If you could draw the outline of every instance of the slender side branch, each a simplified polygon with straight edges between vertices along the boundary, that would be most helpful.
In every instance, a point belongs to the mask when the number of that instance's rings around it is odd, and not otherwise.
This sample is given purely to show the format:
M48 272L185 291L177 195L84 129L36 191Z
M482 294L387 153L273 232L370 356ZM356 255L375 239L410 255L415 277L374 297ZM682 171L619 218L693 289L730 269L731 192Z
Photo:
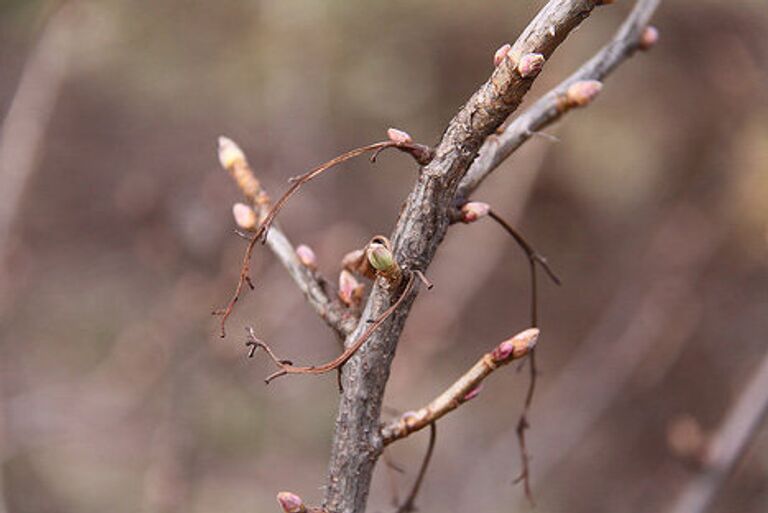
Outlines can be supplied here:
M410 513L417 510L415 503L416 498L419 492L433 453L436 442L437 430L436 423L429 424L430 430L428 446L417 476L412 489L408 496L401 506L398 508L396 513Z
M577 82L586 81L601 81L639 49L647 49L649 45L643 37L652 16L661 0L638 0L632 11L617 32L611 42L606 45L591 59L569 77L541 98L508 125L500 135L487 139L479 155L462 181L457 192L457 197L461 203L465 202L488 175L525 142L540 130L557 121L567 112L578 105L564 102L569 88Z
M705 513L729 476L758 432L761 425L768 415L768 353L763 359L747 387L731 410L709 443L704 460L704 467L681 492L676 502L670 509L670 513Z
M410 273L404 289L398 299L378 317L368 323L368 327L355 343L346 348L339 356L324 364L315 366L294 366L290 361L279 359L267 344L257 338L252 328L247 328L249 339L245 344L252 348L248 357L253 357L258 348L262 348L279 369L265 380L267 384L276 378L288 374L312 374L316 375L326 373L343 366L371 336L382 323L398 308L403 300L412 292L414 283L414 273Z
M483 355L477 363L446 390L426 406L414 412L406 412L398 419L387 424L381 429L382 439L385 446L433 423L465 402L475 397L484 379L499 367L526 356L535 347L539 334L539 330L535 328L530 328L499 344L493 351Z
M309 268L301 262L292 244L279 227L275 226L267 238L267 244L286 269L311 306L326 323L341 337L346 337L354 329L357 319L342 303L326 293L326 282L317 271ZM219 140L219 158L223 168L229 171L238 187L255 210L258 217L263 220L270 207L270 200L254 173L241 149L230 139L221 136ZM234 294L227 307L214 313L221 315L221 336L225 337L225 324L246 283L253 288L250 278L250 261L256 239L255 235L249 242L248 247L243 259L240 276Z

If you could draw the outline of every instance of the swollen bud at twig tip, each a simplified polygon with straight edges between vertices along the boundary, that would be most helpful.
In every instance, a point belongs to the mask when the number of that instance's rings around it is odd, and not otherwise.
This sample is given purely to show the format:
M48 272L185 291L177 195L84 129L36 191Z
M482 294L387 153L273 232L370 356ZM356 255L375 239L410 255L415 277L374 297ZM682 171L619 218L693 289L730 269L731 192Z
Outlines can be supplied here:
M657 29L653 26L649 26L646 27L641 35L638 46L640 50L646 51L652 48L658 41L659 37L659 33Z
M248 205L241 203L237 203L233 205L233 217L238 227L249 232L255 230L258 224L257 216L254 210Z
M396 265L395 262L394 257L390 249L383 244L378 242L371 242L367 249L367 258L372 267L378 271L383 272L390 271Z
M238 162L245 162L246 158L243 152L237 144L227 137L222 136L218 138L218 155L221 166L225 169L229 170Z
M592 102L599 93L603 87L601 82L594 80L577 81L569 87L566 93L566 99L569 106L576 107L580 107L585 106Z
M303 244L298 246L295 250L297 256L302 265L306 267L311 270L317 270L317 260L316 256L314 252L309 246Z
M538 74L543 67L545 60L543 55L539 53L528 53L530 54L523 55L517 65L517 70L522 78L529 78Z
M387 133L389 140L397 144L408 144L413 142L412 137L407 132L394 128L388 128Z
M488 214L490 210L490 205L483 202L467 202L461 208L461 221L468 224L474 222Z
M497 49L494 55L493 61L495 68L499 66L507 56L508 52L510 51L512 47L509 43L506 43Z
M506 363L510 360L521 358L527 355L536 345L540 330L536 328L529 328L509 339L502 342L495 348L491 354L493 360L497 363Z
M277 500L281 507L285 513L303 513L307 511L307 509L302 500L299 496L293 493L284 491L277 494Z
M339 276L339 290L338 295L341 301L348 306L357 306L361 302L363 293L364 285L358 282L358 281L348 270L342 270Z

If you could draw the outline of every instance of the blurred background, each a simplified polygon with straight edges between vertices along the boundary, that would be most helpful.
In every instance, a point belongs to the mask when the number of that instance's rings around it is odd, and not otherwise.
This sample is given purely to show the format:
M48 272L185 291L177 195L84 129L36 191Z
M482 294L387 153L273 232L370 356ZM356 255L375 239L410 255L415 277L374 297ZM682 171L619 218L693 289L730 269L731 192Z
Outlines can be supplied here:
M0 512L272 512L276 491L290 489L314 504L321 500L337 401L335 376L281 378L266 388L262 380L272 369L263 359L246 360L243 326L250 324L284 356L307 365L335 357L339 346L267 249L259 248L253 265L257 288L239 303L223 341L210 311L225 304L237 279L244 241L233 234L231 207L241 196L216 161L216 137L223 134L239 142L272 197L285 189L287 179L347 149L383 139L389 125L405 129L421 142L435 144L450 117L489 74L494 50L517 35L544 2L487 0L477 2L280 0L197 2L0 0L0 261ZM663 2L654 19L662 38L652 52L635 56L611 76L597 102L546 131L552 137L535 137L498 170L476 193L520 228L563 278L562 288L542 281L539 379L529 434L537 512L666 512L698 472L694 457L725 418L768 353L768 14L764 0L682 0ZM413 409L431 399L496 343L528 326L528 266L520 250L490 221L453 227L428 273L436 289L419 297L397 353L386 400L387 412ZM488 380L481 396L440 422L436 451L418 503L423 511L531 511L519 486L511 485L520 468L515 429L528 377L511 366ZM343 254L390 230L416 173L408 156L387 152L374 166L361 158L309 185L281 214L282 226L293 242L313 246L324 274L335 283ZM528 98L533 100L576 68L610 37L633 3L624 1L597 10L551 59ZM712 511L754 513L768 511L768 428L758 434L715 502ZM378 466L368 511L389 512L394 492L405 495L421 460L428 436L423 432L393 446L389 456L405 473Z

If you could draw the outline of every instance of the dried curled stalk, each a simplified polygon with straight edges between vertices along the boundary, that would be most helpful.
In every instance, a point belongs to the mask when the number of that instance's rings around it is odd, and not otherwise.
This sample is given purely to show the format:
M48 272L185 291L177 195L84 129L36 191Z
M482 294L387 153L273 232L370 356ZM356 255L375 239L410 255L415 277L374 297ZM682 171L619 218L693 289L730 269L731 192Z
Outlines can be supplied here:
M289 374L306 374L317 375L326 373L339 368L351 358L355 353L370 337L383 322L397 309L404 299L412 292L416 273L410 272L405 287L396 301L379 316L371 322L366 330L354 343L344 350L342 354L325 364L313 366L295 366L289 361L278 358L272 350L269 345L257 338L252 327L246 328L249 339L245 345L251 348L249 357L253 357L259 348L263 349L279 370L264 379L267 384L277 377Z
M260 185L248 168L244 170L239 166L233 165L234 161L228 165L222 157L222 165L226 168L230 168L234 178L249 199L253 200L255 205L261 206L260 224L250 238L243 257L239 278L231 299L225 307L214 311L214 315L221 316L221 336L225 337L225 325L246 285L253 291L254 287L250 274L250 262L257 242L265 243L272 225L277 215L287 202L302 186L326 171L344 162L368 152L373 152L371 159L373 163L380 152L388 148L395 148L411 155L419 164L424 165L433 159L434 151L426 145L414 143L408 133L395 129L388 129L389 140L375 143L350 150L314 168L302 175L288 179L291 184L287 191L266 211L270 201L266 195L262 198ZM243 157L242 162L247 163Z

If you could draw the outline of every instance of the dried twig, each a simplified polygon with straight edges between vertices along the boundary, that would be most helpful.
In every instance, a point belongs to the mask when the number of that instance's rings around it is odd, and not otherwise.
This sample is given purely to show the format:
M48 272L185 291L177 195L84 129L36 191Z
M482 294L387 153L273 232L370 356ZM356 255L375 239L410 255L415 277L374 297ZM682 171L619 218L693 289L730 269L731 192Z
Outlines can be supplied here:
M427 426L433 423L463 403L477 396L479 388L486 377L499 367L526 356L535 347L540 331L536 328L530 328L501 343L492 351L482 356L478 362L447 389L426 406L416 411L406 412L397 419L380 428L383 444L387 445Z
M279 256L288 254L288 251L277 251L274 246L280 246L276 249L289 249L290 244L285 236L278 235L274 244L270 242L270 233L277 215L287 202L302 186L326 171L344 162L368 152L374 152L370 160L374 162L378 154L386 148L395 148L412 155L418 163L427 164L433 157L433 150L425 145L414 143L405 132L389 130L390 140L371 144L348 151L316 167L304 174L290 179L291 184L287 191L269 208L269 199L249 166L242 151L230 139L220 138L219 145L220 160L223 166L230 171L241 190L253 203L255 208L261 213L259 226L251 237L244 253L239 278L232 296L226 307L212 312L221 317L221 337L225 337L225 324L247 284L252 291L254 288L250 275L250 262L257 242L268 243ZM329 314L327 307L330 302L321 290L313 286L312 280L307 278L306 273L292 272L294 279L307 296L315 309L340 335L345 336L351 332L352 326L347 323L340 327L341 318L349 318L343 315ZM308 292L311 286L315 295L314 302ZM286 264L291 264L296 262L282 260ZM289 271L296 271L292 264Z
M278 226L274 226L267 238L267 244L289 273L312 307L325 322L341 337L345 337L353 330L357 320L355 315L331 295L326 292L327 282L316 269L311 269L302 263L290 241ZM269 197L256 177L243 152L234 142L222 136L219 140L219 158L223 167L229 171L238 187L251 204L257 214L263 221L270 207ZM232 297L226 307L213 313L221 316L220 324L221 336L225 337L225 324L241 294L246 283L253 289L253 285L250 279L250 260L257 238L251 235L242 263L238 282Z
M528 360L530 372L529 384L522 413L519 418L516 430L521 457L521 472L514 482L523 482L525 494L532 505L534 501L530 480L530 465L531 457L526 443L525 432L530 426L528 416L533 400L538 373L535 357L535 349L532 349ZM524 251L529 261L529 267L531 283L531 327L538 327L538 293L536 265L541 265L555 284L560 285L561 281L549 266L547 260L532 247L523 236L493 210L489 210L488 215L510 235Z
M761 425L768 414L768 355L765 355L747 387L730 410L709 443L705 455L703 468L682 491L669 511L673 513L705 513L757 434Z
M330 372L344 365L371 336L382 323L398 308L401 303L413 290L414 280L414 274L410 273L403 291L395 302L380 315L369 323L367 328L363 334L339 356L324 364L315 366L294 366L290 361L279 359L268 345L256 337L254 330L250 327L246 328L249 338L245 345L250 348L249 357L253 357L257 349L262 348L279 370L267 377L265 381L269 383L276 378L288 374L311 374L315 375Z
M427 450L419 470L418 474L411 491L403 504L398 508L396 513L409 513L416 511L415 500L419 492L433 453L436 441L437 431L436 422L429 423L430 431L429 440Z

